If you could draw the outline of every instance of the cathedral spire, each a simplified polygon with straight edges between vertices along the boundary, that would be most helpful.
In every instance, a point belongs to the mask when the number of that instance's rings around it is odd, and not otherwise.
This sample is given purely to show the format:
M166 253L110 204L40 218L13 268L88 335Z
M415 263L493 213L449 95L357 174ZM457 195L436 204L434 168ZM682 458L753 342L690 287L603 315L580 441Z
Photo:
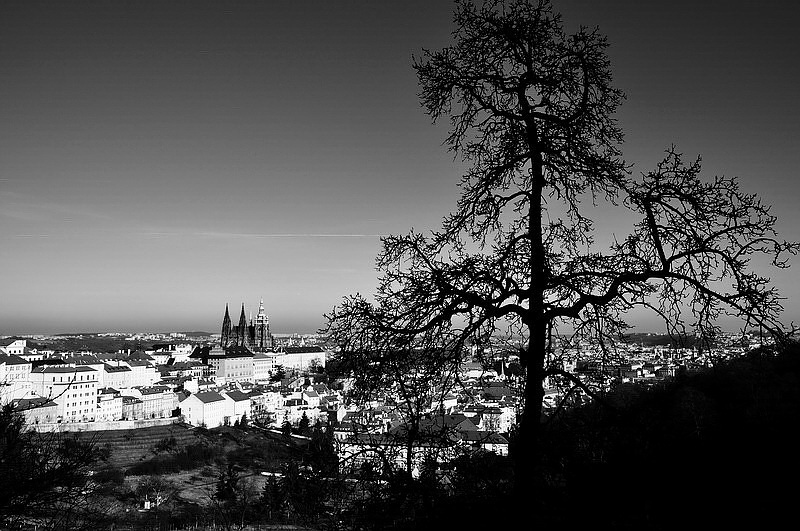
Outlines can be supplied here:
M228 305L226 304L225 314L223 320L220 344L221 348L226 348L231 339L231 322Z
M244 304L242 304L238 328L237 329L237 346L245 346L246 344L247 324L244 306Z

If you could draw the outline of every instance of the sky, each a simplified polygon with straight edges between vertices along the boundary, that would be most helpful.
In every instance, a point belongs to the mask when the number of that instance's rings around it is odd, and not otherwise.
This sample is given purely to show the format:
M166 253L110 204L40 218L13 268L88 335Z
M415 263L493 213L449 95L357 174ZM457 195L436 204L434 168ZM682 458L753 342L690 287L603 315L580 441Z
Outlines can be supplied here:
M443 146L447 123L433 124L420 106L412 57L450 44L453 5L447 0L142 1L66 2L3 0L0 11L0 335L92 331L218 331L227 303L235 320L242 304L254 315L262 298L274 333L313 333L325 325L323 315L349 293L373 294L378 282L374 264L382 235L435 229L456 204L461 166ZM712 1L555 0L568 31L595 25L608 36L615 83L628 97L616 115L626 135L621 151L637 172L650 170L672 143L689 158L702 155L705 175L739 176L744 190L758 193L778 217L781 237L800 241L799 186L795 173L800 164L800 111L795 101L800 70L796 32L800 17L790 1L763 2L755 12L750 2ZM771 275L786 300L784 321L800 321L800 284L793 280L800 262L792 269Z

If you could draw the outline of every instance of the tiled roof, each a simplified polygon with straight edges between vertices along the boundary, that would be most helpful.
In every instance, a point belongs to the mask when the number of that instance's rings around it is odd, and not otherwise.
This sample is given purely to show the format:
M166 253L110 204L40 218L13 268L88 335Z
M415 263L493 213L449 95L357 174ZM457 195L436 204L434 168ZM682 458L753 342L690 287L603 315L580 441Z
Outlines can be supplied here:
M228 347L224 350L225 354L225 358L249 357L253 358L254 354L249 348L242 346L232 346Z
M202 359L208 356L212 346L205 345L207 346L197 346L192 352L189 357L195 359Z
M69 363L82 364L97 364L101 363L96 357L87 355L74 355L64 360Z
M18 338L6 338L4 339L0 339L0 347L6 347L10 345L19 340Z
M296 347L285 347L283 351L287 354L312 353L320 353L324 352L322 348L318 346L304 346L302 347L298 346Z
M126 366L114 366L106 364L104 364L104 371L109 373L126 372L131 372L132 370L130 367Z
M159 386L155 386L147 387L139 387L139 391L143 394L141 395L159 394L169 390L168 386Z
M37 373L65 373L88 372L97 372L93 368L85 366L68 367L60 366L43 366L32 369L32 372Z
M229 346L224 349L214 348L211 346L208 345L204 346L197 346L189 357L192 359L198 359L204 361L208 359L215 359L247 357L253 357L254 353L249 348L240 346Z
M466 431L461 434L463 441L470 442L488 444L508 444L508 440L501 435L494 432L486 431Z
M225 398L218 393L213 391L202 391L204 392L199 392L194 395L196 397L203 403L210 403L214 402L223 401Z
M139 361L152 361L152 357L142 350L137 350L128 355L128 360Z
M19 356L14 354L0 354L0 364L13 365L30 364L30 362Z
M251 398L246 394L237 390L236 390L226 392L226 395L233 400L238 402L248 400Z
M57 403L47 398L39 397L29 399L21 399L13 400L12 404L15 409L22 410L27 410L44 407L50 407L57 406Z

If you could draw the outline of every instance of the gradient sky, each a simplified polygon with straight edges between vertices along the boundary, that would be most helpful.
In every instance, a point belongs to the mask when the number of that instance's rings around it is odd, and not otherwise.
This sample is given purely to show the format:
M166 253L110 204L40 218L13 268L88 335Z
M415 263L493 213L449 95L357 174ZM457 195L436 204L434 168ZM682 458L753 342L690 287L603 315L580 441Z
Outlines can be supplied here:
M100 331L218 330L226 302L236 316L242 303L254 314L262 297L274 332L314 332L324 324L323 314L350 292L373 293L377 281L374 266L380 235L436 228L457 199L460 168L442 146L447 124L433 126L419 105L411 55L449 43L452 5L446 0L382 1L168 1L45 2L4 0L0 12L0 334ZM800 66L796 33L800 18L790 2L717 2L608 0L556 1L568 30L597 25L608 36L615 81L629 97L617 115L626 134L624 157L642 171L652 168L672 142L689 157L702 153L706 175L739 175L745 190L760 193L774 208L783 238L800 240L799 186L794 174L800 165L800 112L796 103ZM800 283L793 281L798 265L773 277L787 300L786 320L800 320Z

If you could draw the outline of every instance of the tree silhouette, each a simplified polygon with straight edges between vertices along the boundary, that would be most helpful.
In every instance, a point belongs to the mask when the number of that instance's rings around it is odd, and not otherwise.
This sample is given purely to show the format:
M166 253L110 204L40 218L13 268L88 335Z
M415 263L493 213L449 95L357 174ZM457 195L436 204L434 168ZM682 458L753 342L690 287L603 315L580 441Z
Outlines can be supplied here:
M302 415L298 423L297 434L306 436L310 435L310 420L305 411Z
M234 463L228 463L226 467L220 471L216 487L215 495L218 500L226 501L235 499L238 488L238 482L240 478L240 475Z
M597 340L604 349L627 328L626 314L642 308L662 318L670 334L695 334L707 343L719 335L719 317L741 317L744 327L760 326L782 337L780 296L750 262L754 257L782 268L799 245L777 239L774 217L756 196L741 192L736 178L701 179L699 159L687 163L673 146L655 169L635 176L619 151L623 135L613 115L624 96L613 84L606 40L597 29L582 28L568 36L549 0L456 1L454 43L439 51L426 51L414 61L422 105L434 121L449 117L450 129L445 144L469 166L460 183L461 195L455 210L444 218L442 228L427 235L415 232L385 237L376 263L381 275L374 302L360 295L348 296L328 314L327 334L341 347L340 357L358 380L380 382L375 376L389 357L418 349L438 354L419 361L443 374L455 371L468 353L468 346L484 347L498 331L520 338L519 355L526 377L516 456L519 486L536 496L535 478L541 478L538 459L545 380L557 376L591 394L595 391L565 369L552 338L566 335ZM605 242L597 238L592 214L601 208L632 219L630 235Z
M88 523L86 518L93 518L90 500L99 485L92 480L90 471L108 456L108 451L98 446L94 438L85 438L59 433L39 433L27 427L22 413L14 410L10 404L0 407L0 527L14 526L24 521L28 526L39 525L54 529L66 529Z
M227 529L243 529L253 509L257 504L259 495L250 477L242 474L240 469L233 463L228 463L220 470L212 503L214 517Z
M281 431L284 436L288 438L291 435L292 431L292 426L290 422L285 417L284 421L281 426Z
M314 426L311 436L311 440L307 448L305 461L311 466L313 470L323 476L334 476L338 470L338 459L335 447L334 437L332 429L328 426L324 429L318 421Z
M279 382L285 378L286 378L286 373L285 368L281 365L277 365L271 373L269 381L274 383Z

